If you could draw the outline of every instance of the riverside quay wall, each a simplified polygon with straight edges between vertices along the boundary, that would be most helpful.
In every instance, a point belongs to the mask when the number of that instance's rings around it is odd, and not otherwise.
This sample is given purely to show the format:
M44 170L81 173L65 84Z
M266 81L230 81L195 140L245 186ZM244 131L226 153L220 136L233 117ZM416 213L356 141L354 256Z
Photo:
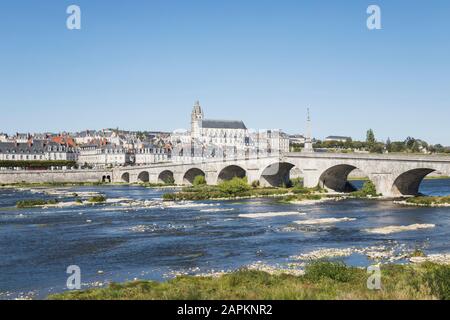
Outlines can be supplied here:
M112 176L112 171L102 170L25 170L17 171L13 170L2 170L0 173L0 184L34 183L67 183L72 182L76 183L89 182L87 183L95 182L110 181Z

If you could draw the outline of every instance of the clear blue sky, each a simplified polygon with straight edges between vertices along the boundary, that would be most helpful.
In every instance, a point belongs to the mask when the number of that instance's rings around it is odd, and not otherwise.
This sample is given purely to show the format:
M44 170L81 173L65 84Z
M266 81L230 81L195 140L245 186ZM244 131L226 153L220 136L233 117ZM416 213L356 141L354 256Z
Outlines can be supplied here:
M306 106L311 106L314 136L321 137L333 134L364 138L367 128L373 128L378 139L402 139L409 135L436 143L450 144L450 0L372 0L310 1L290 0L143 0L139 1L65 0L8 0L0 3L0 132L19 132L75 130L115 127L134 130L170 130L188 127L191 109L195 100L199 98L208 118L242 119L250 128L281 128L290 133L304 133ZM382 10L382 31L369 31L366 27L366 10L369 4L378 4ZM80 5L82 12L82 31L66 30L66 7L71 4Z

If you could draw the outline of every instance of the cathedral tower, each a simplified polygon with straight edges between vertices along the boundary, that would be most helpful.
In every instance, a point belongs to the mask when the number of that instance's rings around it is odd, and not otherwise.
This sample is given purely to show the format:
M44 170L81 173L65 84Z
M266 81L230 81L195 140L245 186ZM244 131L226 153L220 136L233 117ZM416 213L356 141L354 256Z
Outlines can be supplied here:
M203 114L199 101L196 101L191 114L191 136L194 138L198 138L200 137L203 117Z

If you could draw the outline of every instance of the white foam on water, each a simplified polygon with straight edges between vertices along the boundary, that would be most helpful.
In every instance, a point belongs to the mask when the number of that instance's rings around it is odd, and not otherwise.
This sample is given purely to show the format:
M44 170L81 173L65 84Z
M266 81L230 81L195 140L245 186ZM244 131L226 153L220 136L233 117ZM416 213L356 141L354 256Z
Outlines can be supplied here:
M262 218L275 217L286 216L301 215L305 215L305 213L295 211L293 212L272 212L260 213L244 214L240 214L239 217L244 218Z
M322 248L295 256L289 257L294 260L305 261L327 258L343 258L348 257L354 254L362 255L373 261L383 261L393 263L407 258L412 253L405 245L394 242L387 245L380 245L365 247L334 248Z
M342 257L347 257L353 254L354 252L354 248L322 248L310 252L301 254L296 256L291 256L292 259L299 260L311 260L327 258Z
M105 203L111 204L129 202L133 201L133 199L127 198L109 198L111 199L106 199Z
M312 219L299 221L295 221L296 224L303 225L314 225L333 224L343 222L349 222L357 220L355 218L351 218L345 217L343 218L330 218L316 219Z
M428 229L433 228L436 226L433 224L412 224L414 225L402 226L389 226L377 228L368 229L364 229L363 231L368 233L375 234L380 234L384 235L402 232L419 230L422 229Z
M220 205L218 204L209 204L203 203L185 202L165 202L161 205L166 208L187 208L206 207L212 207Z
M224 208L220 209L222 208L216 208L214 209L203 209L199 211L202 212L212 213L217 212L228 212L236 210L233 208L227 208L229 209Z
M439 264L446 264L446 265L450 264L450 253L443 253L441 254L431 254L427 256L423 257L412 257L410 258L410 262L414 263L418 263L431 262Z

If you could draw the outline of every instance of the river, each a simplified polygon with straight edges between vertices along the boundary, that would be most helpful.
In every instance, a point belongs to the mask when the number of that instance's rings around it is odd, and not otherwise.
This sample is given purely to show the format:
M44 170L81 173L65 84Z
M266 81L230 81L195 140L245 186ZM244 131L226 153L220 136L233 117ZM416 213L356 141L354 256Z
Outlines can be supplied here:
M136 279L165 280L177 274L197 274L231 270L256 263L280 268L302 266L295 257L320 249L384 247L393 252L401 252L418 248L428 253L450 253L450 208L422 208L401 206L390 201L360 200L348 200L305 205L297 204L280 204L274 199L257 199L233 201L205 201L163 208L159 205L147 207L141 204L123 205L116 203L84 207L76 206L46 209L13 209L17 201L31 198L56 197L29 190L0 189L0 299L29 298L44 298L49 294L65 290L67 277L66 270L69 265L78 265L81 269L83 288L102 285L111 281L121 282ZM64 202L71 199L70 193L97 192L105 195L109 199L128 198L138 200L158 200L166 190L145 188L137 186L102 186L98 187L77 187L60 189L68 193L64 198ZM450 180L427 180L422 183L421 192L430 195L450 195ZM367 229L409 225L434 226L421 229L387 234L367 232ZM364 266L373 263L364 254L351 253L340 258L351 265ZM326 218L344 219L333 224L299 224L295 221L308 221ZM258 217L262 212L274 216ZM287 213L277 217L272 213Z

